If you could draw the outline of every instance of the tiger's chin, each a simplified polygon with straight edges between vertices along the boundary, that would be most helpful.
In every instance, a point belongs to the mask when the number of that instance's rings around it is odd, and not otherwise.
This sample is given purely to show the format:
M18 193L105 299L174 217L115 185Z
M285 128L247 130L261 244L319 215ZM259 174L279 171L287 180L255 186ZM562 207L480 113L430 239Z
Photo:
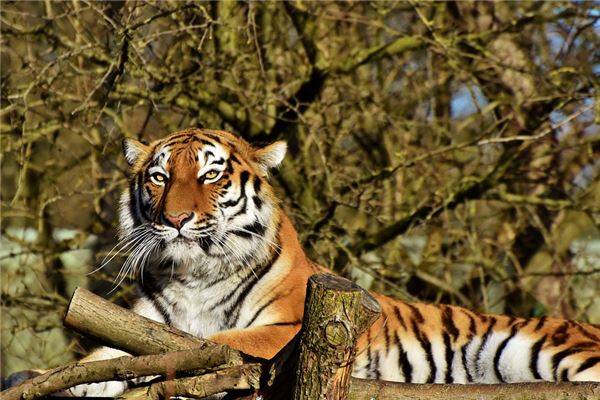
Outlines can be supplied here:
M178 238L167 243L162 254L163 258L171 260L178 264L189 265L189 266L197 264L208 256L206 249L200 242L184 238Z

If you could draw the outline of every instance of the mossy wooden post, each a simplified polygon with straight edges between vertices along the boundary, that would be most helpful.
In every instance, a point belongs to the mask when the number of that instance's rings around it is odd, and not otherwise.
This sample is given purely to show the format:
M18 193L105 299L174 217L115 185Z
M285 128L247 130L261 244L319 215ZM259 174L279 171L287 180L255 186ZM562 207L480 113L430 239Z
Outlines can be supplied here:
M365 332L380 314L379 304L363 289L346 279L328 274L316 274L309 279L305 304L304 320L299 343L295 384L292 393L292 400L336 400L346 399L348 395L350 374L351 374L357 339Z

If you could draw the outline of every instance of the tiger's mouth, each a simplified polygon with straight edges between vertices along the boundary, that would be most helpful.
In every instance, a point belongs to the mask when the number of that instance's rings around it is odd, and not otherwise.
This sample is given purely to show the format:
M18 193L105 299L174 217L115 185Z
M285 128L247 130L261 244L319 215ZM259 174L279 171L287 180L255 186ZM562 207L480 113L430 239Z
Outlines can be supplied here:
M177 236L169 242L176 245L181 245L187 247L200 246L203 251L207 252L212 244L213 240L210 236L206 235L198 236L192 238L192 237L185 236L182 232L179 232Z

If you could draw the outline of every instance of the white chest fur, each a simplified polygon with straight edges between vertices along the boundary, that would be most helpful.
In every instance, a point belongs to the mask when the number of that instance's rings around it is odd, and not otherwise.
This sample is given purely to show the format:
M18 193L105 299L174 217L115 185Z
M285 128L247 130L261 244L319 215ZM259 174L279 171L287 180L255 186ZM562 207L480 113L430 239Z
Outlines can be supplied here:
M164 323L169 322L171 326L199 337L207 337L214 333L231 328L228 324L227 307L223 305L224 300L228 299L240 284L239 279L235 275L217 285L205 286L202 281L183 282L171 279L158 286L162 288L149 293L144 293L134 306L135 312L148 318Z
M184 331L200 337L206 337L212 334L227 328L226 321L223 314L223 310L219 306L219 302L226 294L222 287L215 286L206 288L190 287L186 285L174 284L165 289L163 294L171 306L169 312L172 326Z

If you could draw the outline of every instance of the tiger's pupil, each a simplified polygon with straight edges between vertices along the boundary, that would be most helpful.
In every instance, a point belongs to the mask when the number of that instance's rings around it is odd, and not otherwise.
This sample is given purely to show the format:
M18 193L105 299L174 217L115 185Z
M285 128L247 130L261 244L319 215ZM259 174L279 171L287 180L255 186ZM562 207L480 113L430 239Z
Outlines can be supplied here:
M218 174L219 173L215 171L211 171L205 174L205 176L206 179L211 179L215 178Z

